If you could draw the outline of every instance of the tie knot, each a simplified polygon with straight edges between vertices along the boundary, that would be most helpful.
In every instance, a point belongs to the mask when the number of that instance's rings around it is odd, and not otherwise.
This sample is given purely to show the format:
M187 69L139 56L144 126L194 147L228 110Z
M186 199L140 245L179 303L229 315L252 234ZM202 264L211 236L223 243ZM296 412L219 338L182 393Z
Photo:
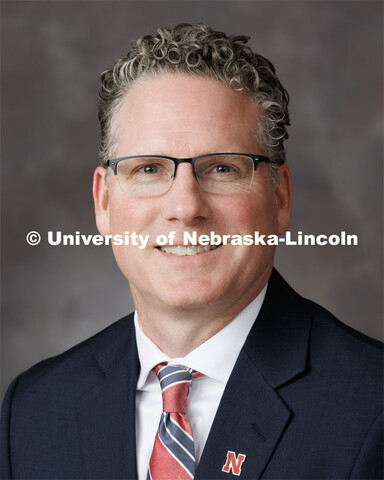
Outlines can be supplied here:
M192 369L176 365L168 365L163 363L158 365L153 369L159 380L162 392L163 404L163 411L171 413L180 413L185 415L187 412L188 397L190 390L192 379L202 375Z

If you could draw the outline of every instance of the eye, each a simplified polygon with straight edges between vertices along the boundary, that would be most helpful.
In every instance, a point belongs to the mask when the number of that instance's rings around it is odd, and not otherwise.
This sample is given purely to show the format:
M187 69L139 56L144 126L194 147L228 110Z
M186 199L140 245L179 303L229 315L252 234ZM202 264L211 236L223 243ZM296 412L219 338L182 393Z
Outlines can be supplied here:
M234 171L233 167L223 164L218 164L220 165L216 165L212 168L212 172L215 173L230 173Z
M146 165L141 167L138 171L141 173L150 174L155 174L159 172L159 170L158 166L151 164L150 165Z

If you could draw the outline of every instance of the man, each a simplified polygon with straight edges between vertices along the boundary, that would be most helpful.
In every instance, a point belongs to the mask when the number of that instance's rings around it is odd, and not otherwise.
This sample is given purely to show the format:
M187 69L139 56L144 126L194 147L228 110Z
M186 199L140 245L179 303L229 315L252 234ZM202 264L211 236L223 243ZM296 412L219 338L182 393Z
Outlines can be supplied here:
M184 234L210 235L281 235L288 229L291 210L291 184L283 143L287 137L288 97L271 63L245 46L247 37L228 37L205 26L183 24L140 39L125 58L102 75L99 104L102 139L102 165L95 170L93 187L97 225L101 234L115 236L130 232L149 237L145 248L129 245L113 245L116 261L129 282L137 311L60 356L45 361L18 377L9 389L3 408L2 466L4 478L179 479L189 478L304 479L382 478L382 449L381 344L343 325L324 309L298 296L273 269L274 245L184 245ZM160 234L169 237L169 242L159 242Z

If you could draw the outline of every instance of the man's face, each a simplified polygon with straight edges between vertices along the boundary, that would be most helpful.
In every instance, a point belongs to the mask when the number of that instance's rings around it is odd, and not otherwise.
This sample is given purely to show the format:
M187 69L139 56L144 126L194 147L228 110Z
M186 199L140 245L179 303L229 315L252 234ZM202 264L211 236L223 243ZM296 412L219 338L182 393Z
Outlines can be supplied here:
M103 235L133 233L151 236L145 250L132 245L113 247L117 263L129 281L136 307L144 304L163 309L187 309L205 307L217 313L242 309L258 294L267 281L273 265L274 246L244 246L222 245L216 249L195 255L180 256L162 251L156 244L156 237L160 234L168 235L172 231L176 232L175 245L183 245L183 233L196 231L198 235L208 234L212 231L220 235L269 234L282 234L289 226L291 195L289 172L286 166L281 167L282 182L277 190L273 190L267 165L262 163L258 167L251 187L248 191L234 194L213 194L204 192L194 177L191 165L185 163L178 166L176 177L169 191L163 195L150 197L134 197L122 192L115 175L110 172L106 187L104 183L105 170L100 167L95 171L94 190L98 229ZM142 81L127 92L118 115L118 149L116 157L135 155L163 155L175 157L191 157L209 153L228 152L263 154L255 138L255 129L260 115L257 105L243 92L234 92L227 86L215 80L175 74Z

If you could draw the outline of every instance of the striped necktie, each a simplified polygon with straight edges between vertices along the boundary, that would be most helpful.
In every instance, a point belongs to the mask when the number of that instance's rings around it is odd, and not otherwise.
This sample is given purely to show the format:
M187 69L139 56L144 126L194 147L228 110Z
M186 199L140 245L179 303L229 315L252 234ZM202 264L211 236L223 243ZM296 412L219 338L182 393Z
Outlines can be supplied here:
M158 430L156 435L153 449L149 464L147 480L189 480L194 478L195 468L195 452L191 426L186 416L189 390L192 380L203 375L196 371L182 366L169 365L163 363L155 366L154 371L160 381L163 403L163 409Z

